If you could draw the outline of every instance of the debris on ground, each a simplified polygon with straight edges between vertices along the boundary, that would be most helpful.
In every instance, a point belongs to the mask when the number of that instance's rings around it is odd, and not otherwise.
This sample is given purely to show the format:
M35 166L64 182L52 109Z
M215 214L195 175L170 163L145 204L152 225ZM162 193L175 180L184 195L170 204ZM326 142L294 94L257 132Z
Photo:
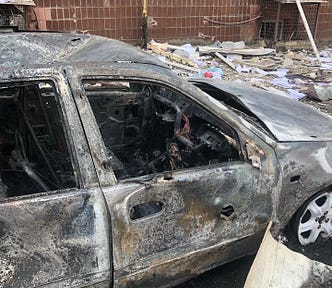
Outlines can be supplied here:
M297 49L278 52L274 49L267 48L263 47L262 42L260 47L247 47L243 41L235 42L227 41L223 42L217 41L209 46L194 46L189 43L181 46L164 43L159 43L152 40L148 46L149 51L158 57L163 57L162 61L172 68L174 72L183 77L198 77L215 78L234 81L256 87L307 103L328 114L332 115L332 46L321 47L319 60L311 50Z
M307 257L288 248L283 243L284 239L280 240L274 239L270 232L271 223L268 227L262 242L252 266L251 267L244 286L246 288L263 288L267 287L282 288L309 287L331 287L332 283L332 266L312 260Z
M149 46L153 54L163 55L155 52L158 47L162 47L163 51L183 57L188 60L180 62L169 56L164 62L172 68L174 72L183 77L193 77L220 78L237 83L256 87L291 98L295 101L300 101L308 104L332 116L332 46L320 47L319 60L307 44L307 49L291 46L295 48L279 51L267 48L263 45L257 48L253 47L248 47L242 42L216 42L208 46L195 46L188 44L180 46L159 43L152 41ZM283 252L282 256L275 255L275 259L287 260L292 266L286 273L299 278L299 284L306 280L310 287L331 287L332 264L330 258L330 254L325 251L331 251L331 241L305 246L300 246L290 237L281 236L276 241L270 236L269 246L274 245L276 251ZM284 279L270 267L273 274L274 280L280 280L280 285L275 287L286 287ZM257 287L257 279L260 275L261 268L259 268L252 285L248 282L246 287ZM307 275L296 273L295 268L301 270L302 266L307 269ZM259 267L269 268L264 256ZM261 282L260 287L266 287L267 282ZM272 253L270 247L266 253ZM185 287L192 287L187 283ZM297 267L294 263L300 263ZM310 275L307 279L303 277Z

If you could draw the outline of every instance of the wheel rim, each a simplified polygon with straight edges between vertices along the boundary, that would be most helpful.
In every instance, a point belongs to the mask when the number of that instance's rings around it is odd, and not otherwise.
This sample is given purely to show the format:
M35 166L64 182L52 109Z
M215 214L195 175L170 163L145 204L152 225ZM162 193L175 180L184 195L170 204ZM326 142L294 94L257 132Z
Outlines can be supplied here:
M324 193L311 200L304 210L300 218L298 226L298 237L299 241L302 245L306 245L314 242L318 239L319 235L325 238L332 237L332 193Z

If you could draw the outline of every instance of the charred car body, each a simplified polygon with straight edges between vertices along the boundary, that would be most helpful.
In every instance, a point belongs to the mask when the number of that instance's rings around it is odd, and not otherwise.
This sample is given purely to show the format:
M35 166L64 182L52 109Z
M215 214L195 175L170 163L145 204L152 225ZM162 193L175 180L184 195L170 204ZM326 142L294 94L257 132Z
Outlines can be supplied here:
M169 287L206 270L256 251L268 222L272 217L276 234L292 221L300 243L305 245L332 234L332 119L301 103L256 89L241 87L222 81L196 80L191 83L179 78L158 60L124 43L95 36L51 33L0 34L1 65L0 84L0 164L1 171L0 194L0 287Z

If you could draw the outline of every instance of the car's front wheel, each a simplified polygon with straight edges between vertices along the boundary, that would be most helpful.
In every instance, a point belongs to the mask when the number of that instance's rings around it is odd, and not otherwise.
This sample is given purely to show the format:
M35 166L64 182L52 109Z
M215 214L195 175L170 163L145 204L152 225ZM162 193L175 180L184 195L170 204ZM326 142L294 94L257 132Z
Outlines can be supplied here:
M294 221L294 227L297 234L297 238L302 245L305 245L316 242L319 237L327 238L332 237L332 192L323 192L310 198L299 210L296 215Z

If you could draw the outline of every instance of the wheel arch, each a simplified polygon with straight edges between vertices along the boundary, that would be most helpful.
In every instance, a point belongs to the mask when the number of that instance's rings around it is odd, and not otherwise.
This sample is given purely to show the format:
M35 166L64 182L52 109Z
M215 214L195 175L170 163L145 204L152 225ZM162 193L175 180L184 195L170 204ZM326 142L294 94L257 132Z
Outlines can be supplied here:
M332 181L331 179L331 183L324 185L324 186L312 191L312 193L304 193L305 197L301 197L299 200L295 201L296 205L290 206L293 208L292 209L286 212L284 206L280 205L279 204L275 218L273 222L272 232L274 236L278 235L278 234L289 226L293 224L292 223L298 212L312 199L313 199L319 195L324 193L327 192L332 192ZM283 216L278 216L281 215Z
M306 245L314 243L321 237L326 238L331 237L331 209L332 211L331 202L332 190L331 186L323 189L314 194L301 205L296 211L293 215L289 223L290 232L291 231L295 234L297 239L302 245Z
M278 160L281 172L281 184L279 192L276 196L276 207L274 216L272 229L273 235L277 235L285 229L287 225L294 215L303 204L314 195L323 191L332 190L332 142L288 142L286 143L277 143L275 150Z
M318 196L319 195L328 192L332 192L332 182L330 185L326 186L323 188L317 191L316 191L309 196L302 204L298 206L296 210L293 212L292 217L296 216L297 212L298 212L302 209L301 208L305 207L306 203L311 200ZM291 222L291 219L290 220Z

